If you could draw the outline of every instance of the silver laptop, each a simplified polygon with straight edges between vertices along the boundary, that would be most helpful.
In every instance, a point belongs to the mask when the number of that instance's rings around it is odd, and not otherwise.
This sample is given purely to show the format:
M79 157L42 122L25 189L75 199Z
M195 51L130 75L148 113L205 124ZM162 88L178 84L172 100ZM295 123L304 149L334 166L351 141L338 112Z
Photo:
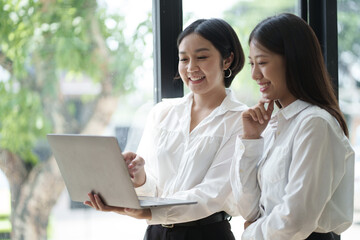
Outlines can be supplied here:
M48 134L47 138L63 178L71 199L78 202L83 202L89 199L87 194L90 192L99 193L106 204L111 206L115 206L138 209L174 205L195 204L197 201L190 201L175 199L144 197L136 195L129 173L116 137L112 136L100 136L69 134Z

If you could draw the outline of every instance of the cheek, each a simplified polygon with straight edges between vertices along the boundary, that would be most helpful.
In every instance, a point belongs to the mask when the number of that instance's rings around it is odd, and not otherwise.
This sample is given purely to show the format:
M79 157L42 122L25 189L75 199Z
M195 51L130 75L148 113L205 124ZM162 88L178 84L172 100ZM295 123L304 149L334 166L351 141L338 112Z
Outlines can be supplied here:
M185 85L188 85L189 80L188 79L186 71L185 72L180 70L179 68L179 74L182 81Z
M180 76L184 81L184 77L186 77L186 73L185 68L180 65L178 67L178 71L180 75Z

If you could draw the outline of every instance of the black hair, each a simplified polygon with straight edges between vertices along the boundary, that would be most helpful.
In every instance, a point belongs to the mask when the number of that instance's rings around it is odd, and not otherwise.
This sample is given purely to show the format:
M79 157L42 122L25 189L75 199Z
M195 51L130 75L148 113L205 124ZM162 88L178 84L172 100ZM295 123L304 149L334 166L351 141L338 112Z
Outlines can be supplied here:
M225 87L230 87L231 84L235 76L240 72L244 65L245 59L243 50L237 35L232 27L225 21L221 19L214 18L210 19L201 19L197 20L191 24L180 33L177 40L177 48L183 39L190 34L195 33L199 35L212 43L215 48L219 51L223 59L225 59L231 56L231 53L233 53L234 57L232 62L229 68L231 69L232 73L230 77L224 79Z
M308 24L301 18L293 14L287 13L281 14L267 18L258 24L251 33L249 38L249 42L263 47L270 51L283 56L285 61L286 81L287 86L291 94L296 98L318 106L324 109L336 118L346 135L348 136L348 131L345 119L340 109L331 80L325 65L319 42L314 32Z

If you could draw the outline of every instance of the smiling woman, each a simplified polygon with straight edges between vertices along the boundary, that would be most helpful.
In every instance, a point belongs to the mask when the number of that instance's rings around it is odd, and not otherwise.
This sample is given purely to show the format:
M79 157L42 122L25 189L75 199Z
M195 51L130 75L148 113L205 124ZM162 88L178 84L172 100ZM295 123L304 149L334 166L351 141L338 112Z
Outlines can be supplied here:
M206 95L213 96L221 101L225 97L224 80L224 71L228 69L233 59L233 55L222 61L220 61L221 55L211 43L200 35L196 34L191 34L184 38L179 46L179 72L181 77L192 92L201 95ZM214 103L215 105L219 105L219 103ZM219 71L220 68L223 71Z
M281 55L270 51L265 48L255 40L250 43L250 52L249 57L251 68L251 76L256 82L260 87L260 91L263 97L269 99L277 99L281 105L281 106L285 107L295 100L295 98L290 92L287 87L286 79L285 62L285 58Z
M281 240L316 239L334 240L352 224L353 218L354 151L349 143L347 126L335 96L317 37L309 25L295 14L284 13L263 19L249 35L250 55L252 66L252 76L261 86L262 97L256 105L242 113L243 133L237 140L237 145L231 169L231 176L233 193L237 198L241 214L247 220L242 239L277 239ZM275 101L278 102L279 110L272 116Z
M126 209L104 205L99 194L89 194L89 200L84 203L100 211L111 211L141 219L146 219L149 225L145 234L145 240L174 239L182 240L201 239L235 239L230 227L229 218L233 215L238 215L236 209L232 207L235 201L231 192L228 174L236 136L242 130L240 114L247 107L236 100L228 88L235 76L242 68L244 64L244 57L240 43L232 27L222 19L200 19L189 25L178 37L179 63L179 72L182 80L190 89L190 93L181 98L166 99L155 105L151 111L137 153L128 152L123 154L125 159L137 193L141 196L161 197L197 201L195 205L172 206L168 207L144 209ZM225 71L231 69L232 74L225 75Z

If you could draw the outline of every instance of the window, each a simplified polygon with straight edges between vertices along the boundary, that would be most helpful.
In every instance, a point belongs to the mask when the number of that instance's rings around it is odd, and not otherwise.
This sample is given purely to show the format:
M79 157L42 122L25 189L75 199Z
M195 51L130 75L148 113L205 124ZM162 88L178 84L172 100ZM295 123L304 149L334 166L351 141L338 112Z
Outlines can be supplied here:
M0 239L7 239L12 228L15 239L20 239L22 234L27 239L43 239L47 235L49 239L119 239L119 235L127 239L141 239L146 226L145 222L113 214L106 214L87 209L80 203L71 202L46 140L46 134L51 132L114 135L118 136L121 147L130 150L136 149L148 109L153 105L153 91L152 34L151 17L152 1L143 1L139 5L137 1L82 0L43 1L5 0L0 3L0 92L2 100L0 104L0 231ZM14 224L9 226L9 213L13 214ZM126 227L119 228L126 220ZM128 132L128 138L121 137ZM11 210L9 205L11 189ZM14 212L21 212L20 216Z
M360 8L360 4L359 1L344 0L338 0L338 53L339 75L339 100L341 109L346 118L349 130L350 140L355 151L355 186L354 209L354 222L350 229L342 235L342 239L356 239L360 232L360 228L359 221L360 217L359 213L360 209L360 111L359 113L360 105L360 63L359 59L360 53L360 41L357 36L356 32L360 23L360 17L357 13Z
M4 0L0 2L0 94L2 99L0 108L0 239L7 239L12 228L19 234L25 234L16 225L10 226L8 216L16 211L25 213L16 217L16 224L23 226L32 224L24 220L33 221L35 227L28 227L35 234L37 228L45 232L49 239L120 239L142 239L146 226L146 222L111 213L107 214L87 209L81 204L71 202L53 160L47 160L52 156L44 136L49 132L117 135L122 148L135 151L140 137L146 114L153 103L153 40L151 20L152 1L73 0L45 1ZM339 62L339 95L340 105L348 121L351 141L356 151L355 180L355 209L353 226L342 235L342 239L354 239L360 232L359 221L360 199L360 119L359 111L360 103L359 42L357 35L360 18L357 13L360 7L357 0L338 0ZM248 55L247 37L255 24L265 17L282 12L299 13L298 0L264 0L260 1L238 0L225 0L214 2L203 0L183 0L183 27L197 19L216 17L223 18L231 24L238 34L246 55ZM260 95L258 89L250 77L250 68L246 64L231 86L240 101L253 105ZM240 238L242 231L242 217L234 217L231 222L235 237ZM23 195L19 193L20 188L26 194L33 188L33 194ZM36 234L32 239L41 239ZM10 188L13 192L10 197Z

